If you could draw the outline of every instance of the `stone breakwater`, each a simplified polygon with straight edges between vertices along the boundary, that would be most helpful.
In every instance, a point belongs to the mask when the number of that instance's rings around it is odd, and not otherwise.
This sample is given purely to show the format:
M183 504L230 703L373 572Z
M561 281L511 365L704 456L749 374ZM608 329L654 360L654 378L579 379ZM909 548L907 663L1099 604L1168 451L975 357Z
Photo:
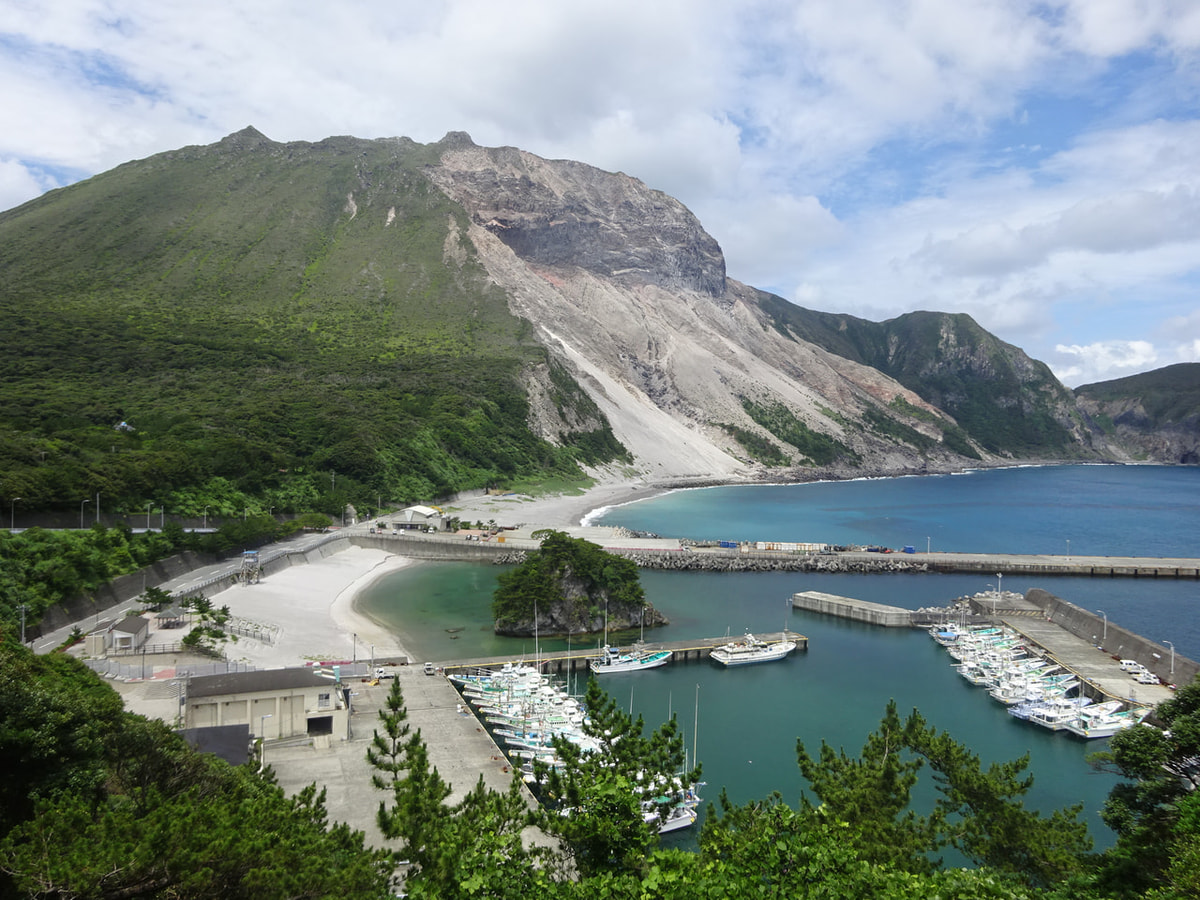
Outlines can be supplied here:
M781 571L837 573L917 573L930 571L928 564L892 557L881 557L877 559L848 559L835 556L807 555L723 555L696 553L637 551L623 552L609 551L631 561L640 568L666 570L722 572L770 572ZM525 560L527 551L512 551L496 555L492 561L497 565L517 565Z

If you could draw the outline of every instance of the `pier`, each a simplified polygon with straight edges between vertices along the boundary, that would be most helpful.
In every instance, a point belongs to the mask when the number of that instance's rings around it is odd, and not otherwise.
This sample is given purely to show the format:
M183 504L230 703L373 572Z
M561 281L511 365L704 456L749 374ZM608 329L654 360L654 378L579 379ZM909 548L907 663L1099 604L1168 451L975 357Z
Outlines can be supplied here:
M912 627L914 623L911 611L905 608L890 606L814 591L793 594L791 603L794 609L799 609L831 615L885 627Z
M595 646L567 651L556 650L533 659L525 658L514 659L510 656L459 660L434 664L446 673L469 672L477 669L497 668L509 663L535 664L547 674L568 674L578 671L587 672L590 661L598 657L599 652ZM673 653L672 662L693 662L706 660L713 650L742 636L727 635L722 637L694 639L675 642L650 643L640 644L640 648L653 651L670 649ZM791 631L771 633L756 633L756 637L769 643L787 639L796 641L796 652L807 651L808 637Z
M1003 624L1019 634L1057 664L1075 673L1095 699L1117 699L1154 706L1173 695L1169 685L1189 684L1200 671L1199 663L1175 653L1165 654L1163 646L1043 590L1034 589L1023 595L1010 592L981 594L969 600L969 618L976 623ZM940 620L938 615L811 591L792 595L792 608L888 627L928 627ZM1120 660L1135 660L1161 680L1159 685L1138 683L1120 667Z

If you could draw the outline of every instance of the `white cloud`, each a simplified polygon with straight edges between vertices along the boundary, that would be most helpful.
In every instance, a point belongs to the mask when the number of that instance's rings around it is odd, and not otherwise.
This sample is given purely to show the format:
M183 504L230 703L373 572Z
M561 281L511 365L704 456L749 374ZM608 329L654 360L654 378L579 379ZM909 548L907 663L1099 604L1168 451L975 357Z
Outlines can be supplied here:
M41 177L19 161L0 159L0 210L7 209L38 195L55 185L48 179Z
M277 141L316 140L332 134L436 140L449 130L466 130L482 145L509 145L629 173L685 202L724 246L730 276L826 309L883 319L913 309L961 310L1041 359L1057 346L1091 348L1121 341L1152 341L1164 361L1200 337L1200 322L1188 318L1164 339L1161 324L1190 310L1200 257L1200 7L1190 0L844 0L662 0L507 0L346 0L340 3L212 0L201 7L155 0L13 0L0 8L0 208L26 200L58 182L190 143L207 143L250 124ZM1060 356L1063 369L1099 364L1103 356L1082 350Z
M1152 368L1159 364L1159 355L1154 346L1146 341L1109 340L1084 346L1076 345L1057 345L1055 349L1056 357L1050 364L1057 377L1066 384L1073 386L1118 378Z

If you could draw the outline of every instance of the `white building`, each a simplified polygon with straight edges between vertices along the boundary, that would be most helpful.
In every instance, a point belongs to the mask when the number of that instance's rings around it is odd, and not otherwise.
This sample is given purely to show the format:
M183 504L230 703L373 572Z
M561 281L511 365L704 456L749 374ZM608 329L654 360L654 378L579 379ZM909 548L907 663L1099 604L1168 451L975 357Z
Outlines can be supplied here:
M349 739L350 709L350 688L338 680L315 669L298 667L195 677L188 680L184 726L190 728L246 724L253 735L271 740L302 735L330 735L342 740Z

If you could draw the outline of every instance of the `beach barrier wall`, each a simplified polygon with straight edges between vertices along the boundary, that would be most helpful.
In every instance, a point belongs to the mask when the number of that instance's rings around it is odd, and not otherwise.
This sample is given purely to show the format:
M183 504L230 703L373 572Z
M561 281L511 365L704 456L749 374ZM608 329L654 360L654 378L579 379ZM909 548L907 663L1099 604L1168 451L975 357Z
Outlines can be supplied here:
M1044 590L1035 588L1026 593L1025 599L1043 609L1048 619L1073 634L1101 647L1113 657L1136 660L1165 683L1178 685L1191 683L1200 671L1200 664L1175 652L1172 671L1171 651L1165 643L1132 632L1103 617L1060 598Z

